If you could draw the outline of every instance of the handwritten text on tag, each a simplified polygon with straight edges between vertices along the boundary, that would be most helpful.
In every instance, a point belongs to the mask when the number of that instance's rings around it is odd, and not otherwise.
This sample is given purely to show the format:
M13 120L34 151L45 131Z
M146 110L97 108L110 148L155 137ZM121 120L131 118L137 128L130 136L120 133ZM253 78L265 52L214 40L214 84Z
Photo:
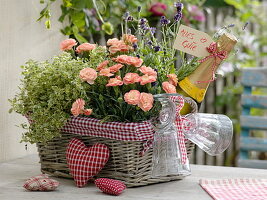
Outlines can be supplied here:
M213 42L212 38L206 33L196 30L187 26L181 25L178 32L176 39L174 43L174 48L181 51L192 55L198 57L204 57L209 55L209 54L206 48Z

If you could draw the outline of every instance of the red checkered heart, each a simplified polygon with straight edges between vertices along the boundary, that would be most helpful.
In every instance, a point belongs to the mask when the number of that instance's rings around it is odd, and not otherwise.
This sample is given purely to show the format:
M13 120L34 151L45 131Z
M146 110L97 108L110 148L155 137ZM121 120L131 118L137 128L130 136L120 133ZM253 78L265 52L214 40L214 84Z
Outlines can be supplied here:
M52 191L56 189L59 186L59 182L55 180L49 178L48 175L44 174L42 174L40 175L34 176L29 179L24 183L23 187L28 190L33 191Z
M109 158L110 152L107 146L103 144L99 143L97 143L90 147L86 147L86 146L82 141L75 138L73 138L68 145L66 155L68 166L73 177L78 187L82 187L86 185L88 181L89 180L93 178L93 176L97 175L99 172L105 165Z
M100 178L95 180L95 184L99 189L105 193L113 195L119 195L124 191L126 187L124 183L120 181L112 179L104 178Z

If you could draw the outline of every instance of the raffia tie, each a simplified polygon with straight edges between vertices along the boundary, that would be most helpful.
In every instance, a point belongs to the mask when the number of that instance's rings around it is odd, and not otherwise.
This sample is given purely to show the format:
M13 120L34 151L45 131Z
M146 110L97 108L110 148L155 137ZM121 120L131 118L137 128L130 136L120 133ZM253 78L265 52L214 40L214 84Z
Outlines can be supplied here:
M217 43L216 42L212 42L208 48L207 46L207 50L210 54L211 55L207 56L204 58L198 61L198 62L202 63L211 58L214 58L214 61L212 65L212 79L208 81L196 81L197 84L202 83L207 83L211 82L215 80L215 75L216 61L218 57L219 59L223 60L227 58L227 51L219 51L217 47Z

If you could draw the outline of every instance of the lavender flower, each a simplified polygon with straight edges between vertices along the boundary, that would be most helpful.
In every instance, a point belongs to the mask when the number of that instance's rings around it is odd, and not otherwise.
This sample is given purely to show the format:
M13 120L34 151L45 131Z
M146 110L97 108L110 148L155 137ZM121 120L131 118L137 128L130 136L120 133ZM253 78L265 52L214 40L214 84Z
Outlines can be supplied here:
M141 24L140 28L144 30L144 31L149 29L149 27L144 24Z
M126 21L133 21L133 17L131 16L129 12L125 12L124 16L123 14L123 19Z
M243 30L245 30L249 23L250 22L246 22L242 29Z
M135 50L139 47L138 46L135 42L133 45L134 50Z
M169 21L165 16L162 16L160 20L161 25L164 26L169 24L170 23L170 19Z
M130 15L128 11L124 13L123 18L126 19L128 19L126 18Z
M175 2L174 5L175 8L176 6L177 12L181 12L183 8L183 3L179 2Z
M230 24L226 27L229 28L231 28L235 26L235 24Z
M157 86L159 84L156 82L152 82L151 85L153 87Z
M155 52L157 52L161 50L160 46L154 46L153 48Z
M152 41L150 40L148 40L147 43L147 45L151 46L152 45Z
M156 31L156 28L155 27L151 27L150 30L151 34L154 35Z
M183 16L181 12L179 12L174 16L174 20L177 22L181 20L182 16Z
M146 18L142 18L139 20L139 24L142 25L146 23L147 21L147 19Z
M132 16L128 16L127 19L127 21L133 21L133 17Z

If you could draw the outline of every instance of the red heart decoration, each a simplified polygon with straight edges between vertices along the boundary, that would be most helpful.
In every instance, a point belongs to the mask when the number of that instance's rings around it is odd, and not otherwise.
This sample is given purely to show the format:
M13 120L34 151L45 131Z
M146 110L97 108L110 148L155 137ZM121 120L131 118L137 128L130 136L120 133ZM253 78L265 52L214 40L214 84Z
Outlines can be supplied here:
M119 195L126 189L126 185L122 182L118 180L111 179L105 178L99 178L95 180L95 184L99 189L105 193L113 195Z
M32 191L52 191L56 189L59 185L59 182L55 180L49 178L48 175L44 174L40 174L42 175L39 175L32 177L25 182L23 186L26 189Z
M81 140L74 138L73 138L68 145L66 155L68 166L77 186L82 187L86 185L88 181L89 180L93 178L93 176L97 175L99 172L105 165L109 158L110 152L107 146L103 144L99 143L97 143L90 147L87 147Z

